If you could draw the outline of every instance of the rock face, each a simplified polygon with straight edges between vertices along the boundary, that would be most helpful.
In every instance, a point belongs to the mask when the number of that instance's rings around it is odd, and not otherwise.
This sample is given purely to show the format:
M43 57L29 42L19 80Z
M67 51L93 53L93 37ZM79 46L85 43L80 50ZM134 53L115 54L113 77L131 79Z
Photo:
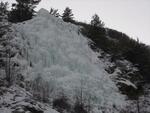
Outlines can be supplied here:
M0 106L1 106L0 111L4 110L6 108L10 110L10 112L8 113L26 113L28 111L30 113L44 113L44 108L42 108L41 104L32 99L33 98L31 94L28 92L24 90L26 89L21 88L18 86L11 86L10 88L4 87L0 87L0 91L4 93L1 95Z
M94 52L89 46L89 40L80 33L80 27L76 26L72 24L63 22L62 20L51 15L45 9L41 9L36 17L28 21L18 24L14 24L11 28L13 37L11 41L13 55L11 59L11 65L15 65L15 69L12 70L13 74L13 81L25 81L30 83L25 85L21 82L17 82L20 86L26 88L13 87L6 89L8 93L5 93L3 97L4 100L8 98L10 102L6 101L1 102L3 105L4 103L14 112L27 112L25 111L33 112L42 113L43 110L38 102L34 102L33 97L37 97L41 100L51 100L59 98L64 94L72 105L76 104L78 100L85 104L84 106L88 106L90 105L94 113L104 112L114 113L112 112L118 113L122 109L125 104L125 98L119 91L116 85L110 78L108 73L104 70L105 64L102 60L99 60L98 55L99 53ZM28 89L32 94L28 93L24 88ZM18 75L23 76L23 80L18 77ZM116 105L117 109L114 107Z
M34 107L28 106L19 106L15 107L15 110L11 112L14 113L27 113L25 112L32 113L43 113L45 112Z
M119 93L119 91L115 84L110 78L108 73L104 69L105 63L98 59L98 54L100 53L95 53L89 46L89 40L80 33L80 28L77 26L70 23L66 23L62 21L62 20L51 15L45 9L41 9L36 17L31 20L13 26L15 30L14 31L16 34L16 39L19 43L23 57L25 63L19 63L25 67L23 71L25 75L25 79L34 82L38 82L43 85L42 88L33 88L37 96L38 95L41 90L46 88L46 86L50 86L50 98L59 98L63 94L70 98L68 99L74 103L77 95L78 97L82 88L83 90L83 96L86 104L89 97L91 100L92 104L93 102L93 106L107 106L111 109L114 109L113 105L117 106L120 109L125 103L125 97ZM40 78L42 82L39 82ZM41 95L46 94L45 92ZM48 83L50 85L45 85ZM31 66L28 64L32 64Z
M82 111L87 112L84 108L90 106L91 112L96 113L120 113L121 109L127 104L125 100L125 96L120 93L115 83L115 82L120 83L126 86L130 86L136 89L136 86L125 78L121 78L120 76L130 73L134 70L136 71L129 62L125 61L122 62L118 60L115 64L108 61L107 55L103 57L99 58L100 54L93 51L89 46L89 41L87 38L80 34L80 27L76 26L69 23L65 23L60 19L50 15L48 11L41 9L38 13L38 15L32 19L23 23L15 24L12 27L13 35L14 37L11 42L15 46L12 51L15 53L13 58L11 60L17 68L16 73L14 75L16 84L8 88L5 84L7 83L0 79L0 94L0 113L59 113L56 111L62 112L62 107L64 111L69 108L69 113L73 107L78 113ZM53 106L57 111L50 109L53 107L42 103L41 100L47 102L52 100ZM67 104L66 100L62 102L61 97L67 97ZM84 103L85 105L81 107L80 103ZM108 57L112 57L109 54ZM59 101L56 102L57 98ZM19 68L19 72L17 71Z
M0 113L58 113L55 110L51 109L51 107L47 105L37 101L33 99L33 98L32 94L28 92L24 89L18 86L11 86L10 88L4 87L0 87L0 91L4 93L0 95Z

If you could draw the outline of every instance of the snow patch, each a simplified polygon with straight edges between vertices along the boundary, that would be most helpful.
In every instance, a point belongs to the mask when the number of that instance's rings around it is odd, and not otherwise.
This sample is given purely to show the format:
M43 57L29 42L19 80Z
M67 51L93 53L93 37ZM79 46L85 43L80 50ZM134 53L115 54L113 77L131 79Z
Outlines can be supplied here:
M133 88L137 89L136 85L129 81L130 80L124 79L122 77L122 79L118 81L118 83L122 83L128 86L132 86Z

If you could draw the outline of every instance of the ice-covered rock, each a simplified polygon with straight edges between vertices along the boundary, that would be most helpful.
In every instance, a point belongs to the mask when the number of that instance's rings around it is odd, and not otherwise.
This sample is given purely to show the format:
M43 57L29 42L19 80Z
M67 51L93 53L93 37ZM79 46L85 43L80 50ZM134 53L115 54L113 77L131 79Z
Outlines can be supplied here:
M6 87L0 87L0 90L3 94L0 93L0 113L59 113L53 109L49 106L47 106L47 105L34 100L33 97L33 95L29 92L24 89L19 87L20 86L12 86L8 88Z
M38 15L32 19L23 23L13 25L12 29L14 30L15 36L14 43L16 43L20 49L19 54L16 59L18 59L22 68L22 73L25 77L26 80L31 81L35 79L40 76L44 81L48 82L50 87L53 87L53 90L50 92L51 98L57 98L61 93L65 94L74 104L76 96L80 94L81 89L83 97L86 101L90 99L91 102L96 113L98 112L102 112L101 108L105 108L107 112L111 113L115 112L116 113L125 105L125 100L124 96L119 93L118 89L113 81L109 78L108 74L104 69L104 63L98 59L98 54L93 51L89 46L89 42L87 38L81 35L79 27L71 24L63 22L61 19L54 17L48 13L45 9L41 9L38 13Z
M45 16L49 15L49 12L43 8L39 10L37 14L39 16Z

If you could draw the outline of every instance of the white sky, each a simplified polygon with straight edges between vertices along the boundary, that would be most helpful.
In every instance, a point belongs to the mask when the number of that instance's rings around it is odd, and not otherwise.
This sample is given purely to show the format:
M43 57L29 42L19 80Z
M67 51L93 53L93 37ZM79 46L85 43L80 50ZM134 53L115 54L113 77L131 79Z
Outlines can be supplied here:
M132 37L136 39L138 37L140 41L150 45L150 0L42 0L42 2L38 5L38 9L43 8L45 8L49 10L52 7L58 9L61 14L67 5L68 6L73 10L73 12L75 19L81 21L85 22L89 22L90 21L93 14L97 13L100 17L105 23L107 27L121 31ZM12 2L15 0L0 0L1 1L7 1Z

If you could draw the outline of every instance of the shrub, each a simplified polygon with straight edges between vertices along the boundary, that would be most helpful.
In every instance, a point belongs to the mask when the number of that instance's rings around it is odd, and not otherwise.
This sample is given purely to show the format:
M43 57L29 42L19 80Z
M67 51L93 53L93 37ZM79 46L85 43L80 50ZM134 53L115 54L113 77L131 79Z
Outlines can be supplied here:
M74 106L74 113L88 113L88 112L85 107L84 104L82 104L78 102L76 102Z
M63 96L61 96L61 97L53 100L53 108L57 110L58 112L63 113L65 111L70 111L71 107L71 106L68 101L67 97Z

